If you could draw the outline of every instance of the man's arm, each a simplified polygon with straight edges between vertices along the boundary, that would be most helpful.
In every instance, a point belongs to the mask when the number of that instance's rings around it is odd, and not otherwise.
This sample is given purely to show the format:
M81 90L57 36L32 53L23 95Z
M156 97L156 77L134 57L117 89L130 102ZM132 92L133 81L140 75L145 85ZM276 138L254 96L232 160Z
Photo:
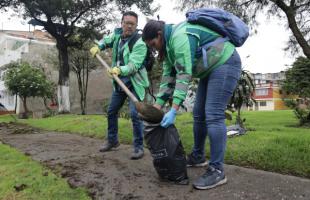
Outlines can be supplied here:
M147 50L146 44L143 42L141 38L140 39L136 41L129 56L129 59L127 64L123 66L120 66L121 71L121 75L126 76L131 75L135 73L141 68L146 56Z
M112 48L113 46L113 45L115 38L115 34L117 33L118 29L114 29L116 30L111 34L103 37L100 41L96 42L97 44L90 49L90 52L93 57L95 57L97 53L98 53L103 50L107 48Z
M116 29L114 32L108 35L106 35L98 42L98 46L100 50L103 50L107 48L111 48L113 47L114 39L115 41L115 36L118 30Z

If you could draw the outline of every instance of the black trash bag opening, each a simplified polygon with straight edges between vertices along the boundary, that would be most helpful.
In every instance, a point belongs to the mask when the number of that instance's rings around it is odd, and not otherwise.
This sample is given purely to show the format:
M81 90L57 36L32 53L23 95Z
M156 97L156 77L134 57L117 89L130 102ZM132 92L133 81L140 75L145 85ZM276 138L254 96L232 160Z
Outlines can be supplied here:
M167 181L171 181L177 184L187 185L189 182L187 174L186 159L185 152L180 139L178 131L174 125L172 125L166 128L160 126L160 124L151 124L144 121L144 138L147 146L152 156L153 160L153 164L156 171L161 179Z

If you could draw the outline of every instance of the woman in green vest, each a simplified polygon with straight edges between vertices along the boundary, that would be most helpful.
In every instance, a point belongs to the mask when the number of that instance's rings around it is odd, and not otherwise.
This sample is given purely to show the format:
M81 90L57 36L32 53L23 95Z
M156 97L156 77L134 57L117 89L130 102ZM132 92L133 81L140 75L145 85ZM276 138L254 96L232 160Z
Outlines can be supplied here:
M148 46L156 49L159 53L159 60L162 61L163 69L162 78L156 102L154 106L161 109L166 102L171 98L173 103L170 111L166 113L160 125L166 127L174 123L176 117L176 113L186 96L189 84L192 78L199 78L199 82L193 110L194 125L193 123L194 145L191 153L187 159L187 166L208 166L204 174L192 183L195 189L209 189L227 182L223 167L226 144L225 110L228 102L237 84L241 71L241 63L240 58L233 44L228 41L219 43L207 49L207 65L204 64L199 47L213 41L221 36L217 33L205 27L184 22L176 25L166 24L162 21L150 20L144 27L142 38ZM205 149L205 142L207 134L210 141L210 158L209 163L206 162Z

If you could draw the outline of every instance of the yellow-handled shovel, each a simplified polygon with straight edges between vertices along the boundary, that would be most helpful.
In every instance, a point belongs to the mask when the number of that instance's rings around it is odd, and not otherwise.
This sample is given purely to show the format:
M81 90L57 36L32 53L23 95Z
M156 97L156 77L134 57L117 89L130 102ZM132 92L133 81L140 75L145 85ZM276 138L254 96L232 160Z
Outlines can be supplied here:
M139 101L135 96L126 86L120 79L117 75L113 74L113 78L117 83L123 90L128 96L135 104L137 110L143 120L152 123L160 123L164 115L164 112L160 110L149 104L144 103ZM106 69L110 69L110 67L102 58L99 54L96 54L96 57L100 62Z

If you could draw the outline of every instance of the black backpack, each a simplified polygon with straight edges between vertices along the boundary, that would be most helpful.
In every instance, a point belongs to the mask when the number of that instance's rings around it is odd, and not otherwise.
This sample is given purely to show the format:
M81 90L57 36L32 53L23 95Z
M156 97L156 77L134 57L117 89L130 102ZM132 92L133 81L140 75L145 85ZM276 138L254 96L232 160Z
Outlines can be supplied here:
M153 53L152 49L147 46L147 53L145 59L143 63L143 66L146 68L147 72L151 71L153 67L155 61L154 52ZM141 38L141 34L137 33L130 39L130 41L128 43L129 51L132 52L133 47L137 40L139 40Z

